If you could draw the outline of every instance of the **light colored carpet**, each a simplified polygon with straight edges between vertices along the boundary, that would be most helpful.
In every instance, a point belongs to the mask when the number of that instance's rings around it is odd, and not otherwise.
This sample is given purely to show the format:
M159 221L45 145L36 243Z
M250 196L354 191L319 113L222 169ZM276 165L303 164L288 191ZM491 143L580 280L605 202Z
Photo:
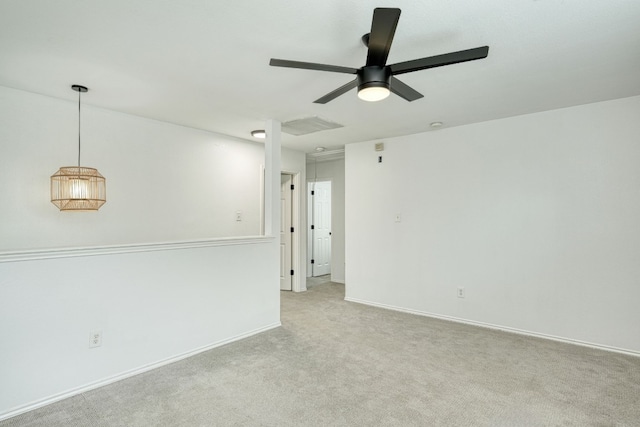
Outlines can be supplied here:
M640 358L633 357L401 313L345 302L343 285L326 283L312 286L304 294L282 293L282 327L36 410L0 423L0 427L33 426L505 426L640 426Z
M311 287L331 281L331 276L332 275L329 274L320 276L313 277L309 277L306 279L306 283L307 289L311 288Z

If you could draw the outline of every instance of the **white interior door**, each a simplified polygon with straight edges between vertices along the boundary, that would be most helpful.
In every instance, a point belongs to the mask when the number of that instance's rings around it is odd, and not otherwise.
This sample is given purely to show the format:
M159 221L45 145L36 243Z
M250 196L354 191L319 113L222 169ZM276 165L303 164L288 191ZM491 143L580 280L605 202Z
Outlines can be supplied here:
M312 270L312 276L319 276L331 273L331 181L319 181L314 183L313 187L312 206L313 211L312 230L313 241Z
M281 204L280 239L280 282L281 290L292 290L292 234L291 230L292 222L292 192L291 188L292 182L292 176L287 174L281 174Z

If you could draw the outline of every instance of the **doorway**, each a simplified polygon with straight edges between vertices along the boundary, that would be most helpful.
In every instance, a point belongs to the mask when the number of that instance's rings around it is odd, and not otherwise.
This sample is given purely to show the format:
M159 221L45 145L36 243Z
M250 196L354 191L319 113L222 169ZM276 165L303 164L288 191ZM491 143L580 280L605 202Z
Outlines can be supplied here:
M292 267L293 262L292 257L292 251L293 241L292 237L294 229L292 223L292 202L294 186L293 185L293 176L290 174L281 173L281 196L280 200L281 206L280 213L281 217L280 222L280 289L291 291L293 279L294 271Z
M308 183L308 221L309 225L308 232L308 249L309 257L308 269L311 277L316 277L331 274L331 181L316 181Z

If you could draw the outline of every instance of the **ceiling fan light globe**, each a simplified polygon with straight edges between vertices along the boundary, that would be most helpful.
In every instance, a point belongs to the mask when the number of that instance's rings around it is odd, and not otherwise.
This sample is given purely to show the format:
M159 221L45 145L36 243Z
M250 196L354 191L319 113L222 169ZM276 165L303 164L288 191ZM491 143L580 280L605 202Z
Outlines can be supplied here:
M359 89L358 93L358 97L362 100L370 102L375 102L380 101L386 98L390 95L390 91L387 87L379 86L370 86Z

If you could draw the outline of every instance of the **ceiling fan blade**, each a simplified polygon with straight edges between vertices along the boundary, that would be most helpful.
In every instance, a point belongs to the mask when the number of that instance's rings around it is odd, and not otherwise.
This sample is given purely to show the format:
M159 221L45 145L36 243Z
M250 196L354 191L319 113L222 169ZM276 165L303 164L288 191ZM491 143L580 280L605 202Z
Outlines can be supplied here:
M410 102L419 99L424 96L418 92L398 79L392 76L390 79L390 91L406 100Z
M270 66L284 67L302 69L325 71L341 73L352 74L356 74L358 70L354 68L322 64L305 62L275 59L272 58L270 61Z
M387 60L393 39L400 15L401 10L397 8L376 8L374 11L371 30L369 37L368 45L367 66L384 66Z
M431 68L432 68L459 63L486 58L490 47L485 46L476 48L429 57L389 65L392 75L396 75Z
M314 101L314 103L325 104L330 101L345 93L354 88L357 87L358 81L359 80L355 79L354 80L329 93L318 99Z

